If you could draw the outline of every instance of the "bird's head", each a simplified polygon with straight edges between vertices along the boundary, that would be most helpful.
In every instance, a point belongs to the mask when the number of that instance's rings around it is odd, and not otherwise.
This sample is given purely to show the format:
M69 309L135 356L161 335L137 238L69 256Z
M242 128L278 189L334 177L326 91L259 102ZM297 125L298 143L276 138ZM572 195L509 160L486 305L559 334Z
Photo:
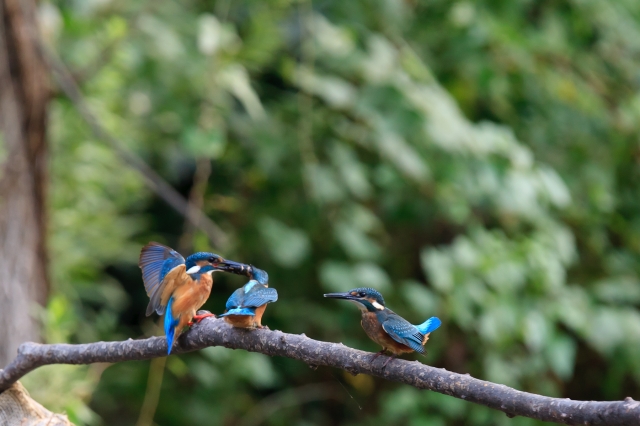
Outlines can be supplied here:
M203 268L208 267L212 268L207 270L211 272L220 270L224 271L227 263L234 263L236 262L226 260L217 254L209 252L198 252L191 255L185 260L186 268L188 274L203 273Z
M251 278L257 281L261 284L268 285L268 279L269 281L268 273L265 271L258 268L252 266L252 276Z
M190 274L194 278L204 274L208 274L210 275L214 272L221 270L215 266L211 265L207 265L200 267L198 271Z
M370 288L356 288L344 293L332 293L324 294L324 297L347 300L356 303L361 310L372 312L383 310L385 309L385 303L383 297L377 290Z

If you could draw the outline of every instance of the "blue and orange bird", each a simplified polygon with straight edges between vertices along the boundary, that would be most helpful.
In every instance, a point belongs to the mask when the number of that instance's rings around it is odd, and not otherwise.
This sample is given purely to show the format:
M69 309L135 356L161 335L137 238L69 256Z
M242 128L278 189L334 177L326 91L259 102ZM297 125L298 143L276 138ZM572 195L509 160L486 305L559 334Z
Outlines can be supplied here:
M377 291L371 288L356 288L344 293L327 293L323 297L347 300L356 303L361 311L362 315L361 325L370 339L382 346L383 350L374 355L373 360L388 350L392 355L383 365L383 369L394 358L404 353L417 352L423 355L425 354L424 346L429 338L429 334L435 330L441 325L441 321L436 317L432 317L419 325L414 325L386 307L382 295Z
M261 320L268 303L276 302L278 298L277 290L273 288L269 288L268 279L268 273L251 265L245 265L239 264L239 266L229 266L231 272L247 275L250 279L244 286L237 289L228 299L226 305L226 313L219 315L228 323L235 327L242 328L263 328Z
M159 315L165 315L164 326L168 347L168 354L170 354L175 341L187 325L192 325L192 319L199 323L203 318L215 315L209 313L196 315L197 310L202 306L209 297L213 283L212 273L216 271L226 271L233 272L241 269L240 264L245 270L249 266L226 260L217 254L206 252L199 252L188 256L186 260L177 252L171 248L155 242L151 242L141 249L139 262L146 291L150 299L146 312L147 317L155 311ZM235 270L230 270L229 264L234 264Z

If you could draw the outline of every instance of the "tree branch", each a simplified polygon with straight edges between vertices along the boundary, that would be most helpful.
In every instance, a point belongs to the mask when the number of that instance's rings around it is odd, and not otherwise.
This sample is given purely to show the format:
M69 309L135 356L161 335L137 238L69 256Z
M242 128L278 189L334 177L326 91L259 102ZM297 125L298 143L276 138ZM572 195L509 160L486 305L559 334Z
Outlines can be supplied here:
M182 336L174 349L174 353L185 353L211 346L220 346L300 360L312 366L327 366L342 369L354 374L366 374L449 395L505 412L509 417L522 416L557 423L599 425L640 425L640 403L628 397L623 401L602 402L592 401L574 401L567 399L552 398L519 391L506 386L476 379L472 377L429 366L416 361L395 360L382 369L386 357L381 357L372 363L370 353L349 348L340 343L331 343L314 340L302 335L287 334L280 331L234 329L220 319L207 318ZM38 367L51 364L81 364L143 360L165 356L167 349L165 337L152 337L147 339L74 345L66 344L43 345L29 342L21 345L16 359L0 372L0 391L4 390L23 376Z

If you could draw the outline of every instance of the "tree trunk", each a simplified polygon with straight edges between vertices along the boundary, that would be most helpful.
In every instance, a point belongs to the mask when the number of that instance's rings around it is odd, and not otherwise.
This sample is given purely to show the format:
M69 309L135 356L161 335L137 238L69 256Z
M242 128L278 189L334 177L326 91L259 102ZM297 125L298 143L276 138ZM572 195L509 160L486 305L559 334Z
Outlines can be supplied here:
M46 245L46 209L45 202L47 176L46 109L49 97L48 75L36 39L38 32L36 17L36 5L34 0L0 0L0 278L0 368L15 357L18 345L25 340L40 340L40 329L36 314L38 306L45 305L48 288Z

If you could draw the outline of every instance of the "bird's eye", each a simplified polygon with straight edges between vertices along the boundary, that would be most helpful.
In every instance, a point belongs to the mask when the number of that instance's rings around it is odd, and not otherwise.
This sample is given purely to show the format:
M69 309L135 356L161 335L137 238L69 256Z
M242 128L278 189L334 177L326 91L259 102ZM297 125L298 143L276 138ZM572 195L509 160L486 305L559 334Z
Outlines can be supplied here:
M365 297L366 295L366 293L364 292L360 292L359 295L361 297Z
M216 261L217 260L213 257L211 257L207 260L211 263L215 263Z

